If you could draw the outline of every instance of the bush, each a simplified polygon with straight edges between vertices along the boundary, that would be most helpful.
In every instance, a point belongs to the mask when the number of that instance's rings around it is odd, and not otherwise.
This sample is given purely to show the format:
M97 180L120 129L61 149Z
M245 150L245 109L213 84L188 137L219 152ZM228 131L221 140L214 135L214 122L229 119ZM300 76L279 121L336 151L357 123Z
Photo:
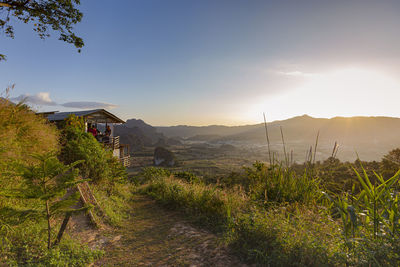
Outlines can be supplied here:
M201 178L190 172L186 171L182 171L180 172L176 172L173 174L174 176L175 177L183 180L190 183L201 183L203 182Z
M169 177L171 174L172 173L168 170L163 168L151 167L144 167L139 175L139 176L144 178L144 181L142 182L148 182L148 181L162 177Z
M1 233L2 238L1 246L0 246L2 258L9 266L86 266L100 257L103 253L102 251L90 249L84 245L79 244L68 238L62 241L58 246L48 250L46 246L46 235L42 230L43 226L39 224L33 224L28 222L18 227L13 227L11 231Z
M92 134L84 132L80 128L67 126L63 131L64 141L61 151L61 158L67 165L78 160L85 160L79 167L80 173L83 177L91 179L95 183L109 184L111 188L113 184L124 179L126 176L126 172L124 168L117 158L113 157L112 152L104 149L102 145L94 138Z

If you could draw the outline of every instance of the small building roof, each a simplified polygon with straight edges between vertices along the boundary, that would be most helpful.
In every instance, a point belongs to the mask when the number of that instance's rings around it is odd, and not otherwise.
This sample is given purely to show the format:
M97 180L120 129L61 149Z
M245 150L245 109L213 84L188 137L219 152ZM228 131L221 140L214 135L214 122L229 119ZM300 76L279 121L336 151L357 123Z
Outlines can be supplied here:
M124 121L113 114L103 109L95 109L93 110L78 111L66 112L57 112L50 114L46 114L49 121L61 121L65 119L70 115L73 114L78 117L84 117L87 121L91 122L102 123L125 123L125 121Z

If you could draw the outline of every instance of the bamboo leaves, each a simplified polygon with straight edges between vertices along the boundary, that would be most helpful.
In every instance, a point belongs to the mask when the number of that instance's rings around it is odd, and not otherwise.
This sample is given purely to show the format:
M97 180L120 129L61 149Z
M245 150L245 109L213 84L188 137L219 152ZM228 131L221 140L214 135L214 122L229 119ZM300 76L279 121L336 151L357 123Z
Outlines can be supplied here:
M395 185L399 183L400 175L400 170L393 176L386 180L381 175L374 173L376 177L376 181L373 185L364 168L362 166L362 175L354 167L353 169L362 187L361 191L356 195L342 194L344 195L336 195L334 199L326 193L324 193L328 200L334 205L342 220L344 237L348 241L350 240L350 249L353 245L352 242L358 238L370 237L375 240L385 238L394 238L398 240L399 236L400 219L399 198L399 193L396 189ZM351 233L352 239L349 239Z

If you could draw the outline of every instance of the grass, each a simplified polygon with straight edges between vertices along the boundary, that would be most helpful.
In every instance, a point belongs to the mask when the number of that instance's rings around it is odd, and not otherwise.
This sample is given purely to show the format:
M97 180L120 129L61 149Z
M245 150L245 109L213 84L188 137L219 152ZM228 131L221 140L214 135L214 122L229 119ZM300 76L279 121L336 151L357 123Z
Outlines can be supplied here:
M251 203L245 195L226 191L210 185L188 183L173 177L159 177L154 179L144 188L143 192L151 196L169 208L180 210L191 217L195 222L224 235L226 241L244 260L274 266L294 266L295 261L297 266L339 266L344 260L339 248L340 233L334 230L339 226L328 217L324 217L314 210L310 210L301 205L277 206L276 208L267 210Z
M23 266L86 266L93 262L102 255L102 251L90 249L65 234L60 243L49 249L46 241L48 237L55 240L57 233L54 229L59 229L63 217L61 213L50 219L53 230L49 230L49 237L46 232L50 227L39 214L44 212L38 209L42 205L38 199L32 199L33 193L27 199L21 199L21 194L14 193L22 189L24 185L20 171L20 166L37 166L39 162L30 156L34 154L47 154L53 151L59 151L62 136L55 126L49 124L45 118L37 115L24 104L14 104L6 100L0 99L0 106L0 165L0 181L1 185L0 200L0 265ZM118 197L112 201L107 201L107 211L113 223L118 223L120 214L119 210L124 204ZM57 195L53 192L46 192L46 195L40 198L47 200ZM53 185L55 181L48 181ZM32 193L25 189L25 193ZM34 187L28 186L33 191ZM100 192L99 198L104 193ZM68 186L73 185L72 181ZM36 190L35 193L41 190Z
M141 191L169 208L182 211L195 222L223 235L227 244L246 261L267 266L383 266L396 266L400 264L398 227L399 223L398 193L394 190L394 184L398 183L397 176L387 180L381 176L375 177L381 183L373 185L365 172L362 176L356 172L359 182L365 187L358 194L346 199L336 198L347 204L340 206L331 204L323 198L318 179L313 179L307 171L303 176L297 176L284 167L267 168L257 162L254 167L248 170L246 176L242 176L233 187L222 188L219 184L204 184L186 173L173 175L161 169L147 174L147 183Z
M59 134L56 128L48 123L44 118L36 115L26 106L22 104L15 105L6 100L0 100L0 177L3 188L11 182L8 175L13 174L15 163L32 163L33 161L30 155L34 153L44 153L56 150L59 146L58 142Z
M216 186L208 185L187 183L181 180L170 177L161 177L153 181L152 181L143 191L166 206L180 209L196 218L196 222L209 227L220 230L226 227L231 222L233 217L242 209L246 208L245 201L242 195L232 193L228 194L224 191L215 187Z
M341 266L344 262L344 257L340 253L340 246L338 246L340 239L340 234L335 231L337 224L314 211L301 206L296 210L289 212L286 207L276 207L267 211L259 210L254 210L250 213L244 214L240 217L232 228L233 232L229 241L231 245L245 260L268 266Z
M186 216L182 216L181 212L168 210L160 205L157 205L156 201L144 195L134 193L132 201L129 202L131 217L123 222L123 226L113 230L111 235L119 238L119 242L110 242L105 249L105 256L95 264L101 266L188 266L192 265L201 266L239 266L239 260L226 252L226 248L215 235L201 229L198 229L192 226L190 218Z
M133 185L129 183L122 184L118 184L114 185L112 192L110 194L99 185L92 185L91 188L94 195L99 205L104 213L100 215L109 224L113 226L120 227L124 221L128 218L129 214L129 203L132 199L132 193L134 189Z
M88 247L73 240L67 236L63 239L59 245L49 250L46 245L46 235L43 231L45 228L45 222L33 223L29 221L17 226L5 226L3 223L0 233L1 238L0 249L0 262L12 266L85 266L97 259L104 253L102 251L89 249ZM54 238L56 233L52 232Z

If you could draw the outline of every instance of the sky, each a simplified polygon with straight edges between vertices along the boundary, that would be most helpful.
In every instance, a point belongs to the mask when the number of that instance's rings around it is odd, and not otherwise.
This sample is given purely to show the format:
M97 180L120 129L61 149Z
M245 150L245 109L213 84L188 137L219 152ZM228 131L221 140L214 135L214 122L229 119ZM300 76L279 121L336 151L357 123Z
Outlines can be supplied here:
M57 32L45 40L39 39L32 30L32 25L15 22L15 39L0 35L0 53L7 55L7 61L0 63L0 91L15 83L9 97L16 101L24 98L37 111L105 108L123 119L139 118L152 125L209 125L213 124L238 125L263 122L263 111L269 122L306 114L314 117L357 116L387 116L400 117L398 102L400 98L400 1L372 0L281 0L277 1L257 0L116 0L111 2L103 0L82 1L80 8L84 15L82 22L74 27L76 34L84 39L85 45L80 54L73 46L58 40Z

